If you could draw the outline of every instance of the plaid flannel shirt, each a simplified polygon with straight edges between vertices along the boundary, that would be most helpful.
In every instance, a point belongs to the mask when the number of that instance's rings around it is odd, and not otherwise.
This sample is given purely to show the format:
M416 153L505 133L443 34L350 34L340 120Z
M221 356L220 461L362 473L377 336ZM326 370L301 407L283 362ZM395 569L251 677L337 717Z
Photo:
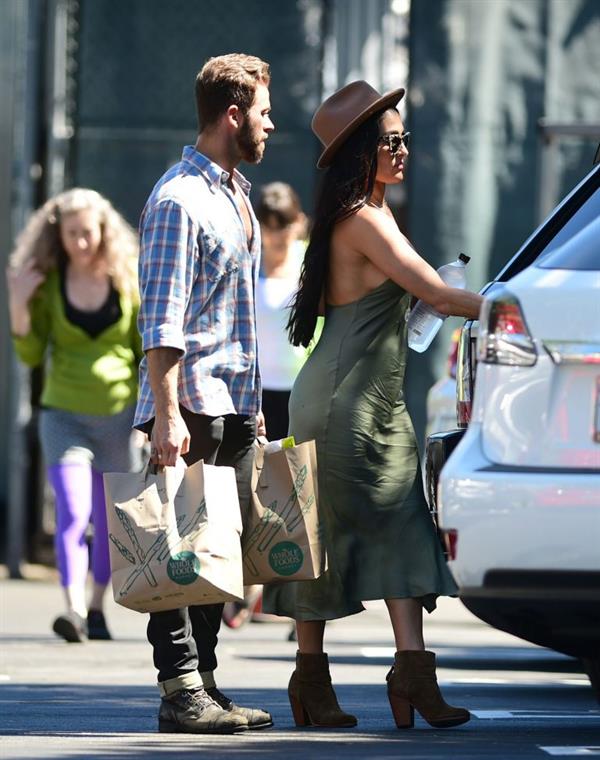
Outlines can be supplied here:
M155 186L143 210L140 223L139 281L141 301L138 323L144 350L169 346L180 351L178 391L179 403L194 413L216 416L232 413L254 415L260 408L260 379L258 370L254 303L260 256L260 230L249 202L248 206L253 228L252 244L249 248L243 221L227 183L229 174L191 146L185 146L181 161L165 173ZM134 424L139 425L153 417L155 412L145 356L140 364L140 388ZM234 178L247 197L251 184L235 169Z

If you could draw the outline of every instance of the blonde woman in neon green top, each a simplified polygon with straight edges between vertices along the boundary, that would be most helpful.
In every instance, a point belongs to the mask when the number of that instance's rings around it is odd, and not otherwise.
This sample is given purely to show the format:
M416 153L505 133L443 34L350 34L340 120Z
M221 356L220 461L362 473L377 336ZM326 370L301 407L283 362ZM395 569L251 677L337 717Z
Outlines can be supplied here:
M136 275L137 241L135 233L104 197L92 190L76 188L56 196L35 212L19 237L7 272L11 326L16 353L27 366L46 366L41 400L40 437L49 479L55 493L56 515L55 549L67 610L53 622L54 631L69 642L111 638L103 614L103 596L110 577L102 472L131 469L129 440L137 391L137 368L142 352L136 322L139 300ZM88 610L85 598L85 586L88 570L88 550L85 537L90 520L94 526L91 565L94 587Z

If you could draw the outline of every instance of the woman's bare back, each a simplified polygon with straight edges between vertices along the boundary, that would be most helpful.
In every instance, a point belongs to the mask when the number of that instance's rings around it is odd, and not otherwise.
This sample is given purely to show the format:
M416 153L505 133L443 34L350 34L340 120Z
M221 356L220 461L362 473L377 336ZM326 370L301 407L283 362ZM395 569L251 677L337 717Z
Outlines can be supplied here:
M326 302L333 305L341 305L358 300L382 284L389 277L373 263L361 242L364 237L364 226L369 225L372 236L372 244L377 246L377 240L380 235L379 228L383 216L395 223L392 213L386 205L382 208L366 205L355 214L335 226L331 239L329 273L326 296ZM358 234L358 227L362 227L362 234Z

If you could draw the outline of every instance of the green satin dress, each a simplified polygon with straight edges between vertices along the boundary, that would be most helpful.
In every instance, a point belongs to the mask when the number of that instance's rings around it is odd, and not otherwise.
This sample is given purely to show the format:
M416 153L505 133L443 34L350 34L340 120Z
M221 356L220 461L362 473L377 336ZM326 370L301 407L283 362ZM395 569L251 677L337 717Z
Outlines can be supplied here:
M362 601L398 598L419 598L428 611L434 610L437 595L454 595L458 590L447 568L424 496L415 434L404 400L403 385L407 356L406 318L411 296L392 281L388 280L362 298L344 306L328 306L322 336L297 378L290 399L290 431L298 442L315 439L318 461L319 509L328 556L328 570L316 581L268 584L264 590L263 610L301 620L329 620L363 611Z

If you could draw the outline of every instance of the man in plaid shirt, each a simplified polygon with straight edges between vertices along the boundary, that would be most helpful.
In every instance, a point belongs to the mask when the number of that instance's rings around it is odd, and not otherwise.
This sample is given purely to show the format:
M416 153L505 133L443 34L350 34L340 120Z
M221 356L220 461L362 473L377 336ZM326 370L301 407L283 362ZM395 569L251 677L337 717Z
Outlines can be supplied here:
M196 78L196 100L200 130L195 146L185 146L181 161L165 173L155 186L141 215L139 271L141 302L138 324L145 354L140 369L140 392L134 425L151 435L151 460L163 466L173 466L181 455L189 465L197 461L235 467L242 515L249 502L254 438L262 427L254 310L254 295L260 256L260 231L248 198L250 184L236 168L240 162L257 163L262 159L266 140L274 128L270 118L269 65L254 56L231 54L209 59ZM159 714L160 732L229 733L273 725L269 712L237 706L217 689L214 678L215 652L223 605L215 604L151 613L148 628L162 698Z

